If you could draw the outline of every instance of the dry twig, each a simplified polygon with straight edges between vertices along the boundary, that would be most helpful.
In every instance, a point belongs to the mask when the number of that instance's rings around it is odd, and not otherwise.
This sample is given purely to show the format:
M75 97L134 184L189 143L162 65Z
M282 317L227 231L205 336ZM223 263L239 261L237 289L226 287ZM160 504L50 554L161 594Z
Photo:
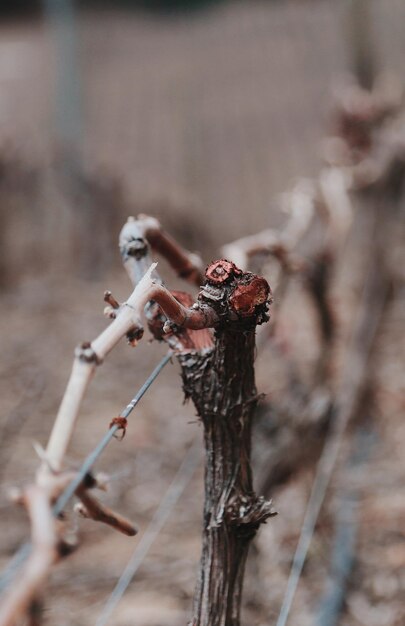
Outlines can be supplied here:
M75 510L83 517L104 523L129 536L133 536L137 534L137 530L131 522L119 514L113 511L101 503L93 496L89 494L87 490L81 487L75 492L81 502L76 504Z
M45 489L37 486L31 486L24 491L24 502L27 507L31 522L33 549L19 578L13 585L0 608L0 626L14 626L19 618L24 615L33 600L42 588L49 574L51 568L64 553L58 536L57 523L52 514L49 496Z
M202 330L185 335L182 324L171 325L152 307L148 312L149 326L156 337L175 347L182 370L183 385L186 397L192 399L204 426L206 455L203 547L198 584L195 592L193 626L217 626L231 623L235 626L239 625L244 571L249 545L260 525L273 514L271 503L254 494L250 461L251 425L258 398L254 380L255 327L268 320L267 310L271 297L270 288L264 279L249 272L244 272L233 263L221 259L210 264L206 270L204 283L199 292L195 310L207 308L211 310L215 336L204 336L204 342L197 339ZM148 246L142 246L142 254L128 259L126 249L122 250L129 275L135 280L139 273L136 265L151 261ZM175 295L184 302L188 300L186 293ZM136 223L131 222L132 232L137 232Z
M45 452L41 454L43 461L37 475L37 485L29 489L20 500L27 504L32 519L34 534L34 547L20 578L14 582L13 593L7 596L3 605L4 620L0 622L1 626L12 623L31 606L57 557L54 547L54 521L52 503L66 485L77 482L77 495L81 501L78 510L84 516L105 523L130 536L137 533L132 523L103 505L86 491L90 485L72 478L71 473L64 472L63 463L74 429L85 392L96 369L121 338L125 336L134 347L143 335L142 318L146 304L152 300L160 307L172 325L186 329L203 329L215 326L218 321L218 312L208 304L198 303L192 307L182 304L182 298L176 298L157 280L151 277L157 264L152 264L141 277L134 290L126 302L120 305L108 291L104 296L112 311L107 312L113 321L93 342L81 344L75 353L75 358L70 378ZM158 222L145 217L142 222L144 235L150 237L157 249L166 254L175 269L195 282L198 275L196 257L183 251L157 227ZM47 514L50 519L43 521L44 532L49 533L49 541L42 550L36 549L37 540L46 536L38 534L38 517L44 520ZM31 489L34 494L38 505L31 506ZM108 431L113 433L121 426L114 424ZM128 244L134 243L130 233Z

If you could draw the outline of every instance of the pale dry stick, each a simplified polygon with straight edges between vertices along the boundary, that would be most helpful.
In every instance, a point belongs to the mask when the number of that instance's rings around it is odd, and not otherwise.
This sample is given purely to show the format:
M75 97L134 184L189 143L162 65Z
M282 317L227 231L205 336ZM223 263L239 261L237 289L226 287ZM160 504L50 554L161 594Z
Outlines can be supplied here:
M60 512L61 492L63 497L71 485L75 485L80 481L81 487L75 490L77 497L82 501L79 512L84 516L104 523L129 536L133 536L138 532L130 521L102 504L93 496L88 493L87 489L96 487L105 488L97 479L87 474L86 484L82 484L84 478L81 473L68 472L53 476L46 486L45 482L40 486L31 486L22 492L16 490L13 498L14 502L26 506L30 514L33 538L31 543L24 544L17 554L28 559L21 575L10 588L9 592L0 606L0 626L14 624L20 613L25 611L34 601L39 591L49 575L51 568L61 556L66 556L71 550L64 549L64 544L60 541L60 551L56 550L54 539L50 531L50 522L45 519L43 502L45 501L50 515L56 524L57 516ZM41 522L41 541L38 541L38 526ZM49 535L49 539L47 543L43 540ZM57 499L56 505L52 507L52 503ZM33 513L38 513L34 520ZM35 522L37 518L42 521ZM4 615L4 625L2 620Z
M87 456L82 465L76 473L65 473L59 477L54 476L49 487L52 491L50 491L50 499L54 499L61 488L66 482L67 478L70 482L58 498L52 510L53 516L58 517L62 512L66 505L76 492L87 476L98 458L116 433L119 427L117 424L113 424L92 452ZM170 351L159 363L130 402L121 413L119 417L127 418L171 358ZM0 586L1 592L5 589L20 565L22 564L25 558L29 556L31 548L30 543L24 543L16 554L1 577Z
M176 324L186 328L199 329L211 327L217 322L218 317L214 310L208 306L189 309L180 304L165 287L153 281L151 275L157 264L153 264L136 286L133 292L126 302L117 310L115 318L107 329L90 344L85 344L77 350L70 379L64 396L51 434L46 452L48 464L43 464L38 476L40 481L44 471L49 477L49 466L54 472L62 469L63 459L70 441L84 395L97 367L121 338L131 331L143 332L141 317L146 303L151 300L157 302L169 319Z
M318 181L319 186L319 190L323 200L323 205L327 213L327 217L328 223L323 247L336 253L341 249L352 224L353 216L353 209L349 194L351 183L351 177L348 171L343 168L337 167L328 167L321 170Z
M292 190L282 195L282 210L291 216L281 232L281 242L288 250L294 250L308 231L316 214L317 206L316 202L317 198L316 188L313 181L309 179L301 179L295 185Z
M267 229L250 236L244 237L221 247L221 252L224 258L233 262L239 267L246 270L249 268L249 264L250 258L262 252L268 252L280 243L280 234L274 229Z
M327 221L327 232L324 243L320 247L326 250L337 248L338 244L346 233L351 222L351 208L347 190L346 178L337 169L333 176L324 170L320 181L301 180L291 192L283 196L284 205L290 216L284 228L279 231L269 229L255 235L238 240L222 248L223 254L233 260L237 259L239 264L246 268L253 257L258 254L263 253L270 254L279 261L278 265L272 268L272 283L275 296L275 306L273 312L276 316L288 291L288 287L292 274L296 272L308 271L308 260L297 255L296 250L308 231L318 210ZM263 327L259 335L259 343L263 344L266 331ZM330 247L333 241L334 248Z
M44 460L37 474L37 484L47 495L49 509L51 500L50 493L54 493L55 484L62 469L64 459L75 425L84 395L96 368L125 334L134 346L143 334L141 317L148 302L153 301L160 306L170 323L182 328L196 330L211 328L216 325L219 319L217 311L207 303L196 303L190 308L184 306L161 284L152 279L152 274L157 264L152 264L139 281L129 299L121 307L108 292L105 297L111 308L107 313L113 320L109 327L91 343L82 344L76 351L72 371L48 444ZM155 247L164 254L178 271L194 282L199 278L194 266L196 259L185 253L168 237L163 237L154 229L157 223L150 225L148 218L144 217L144 223L149 224L148 236L155 242ZM127 521L106 509L91 496L79 490L84 506L81 510L83 514L108 523L131 535L135 534L135 530ZM140 239L131 231L126 244L126 250L132 257L131 246L136 249ZM23 559L31 553L29 544L20 550ZM29 593L18 584L15 589L23 594ZM35 595L37 588L29 590L31 600ZM60 513L57 504L53 510L54 515ZM28 565L23 574L29 573L30 558ZM115 426L110 428L109 435L115 432ZM19 564L20 560L16 557L15 564ZM26 580L23 575L19 582ZM48 574L51 563L47 567Z
M292 255L308 231L319 208L326 214L327 224L327 231L323 248L333 247L345 237L351 225L353 212L348 192L350 188L351 178L350 174L342 168L330 167L322 170L317 181L303 180L296 185L290 193L284 195L283 199L284 205L290 216L282 230L267 229L255 234L235 241L222 247L222 252L226 258L234 262L240 267L247 270L251 258L261 253L271 254L280 260L280 266L277 273L272 275L273 290L276 292L286 268L292 269L298 262ZM301 262L298 267L306 265Z
M225 258L233 262L243 270L248 270L250 258L262 252L274 255L278 258L281 249L291 253L299 241L307 231L312 221L315 211L315 193L313 185L310 180L301 180L290 193L284 195L282 199L284 208L289 214L289 219L282 230L268 229L254 235L242 238L222 247L221 251ZM276 289L279 281L278 277L272 276L273 289Z
M331 226L325 237L325 247L329 246L336 259L342 251L352 219L353 210L350 205L350 193L374 184L378 195L384 185L390 185L390 190L387 196L388 202L385 208L386 212L384 220L380 226L380 230L385 229L390 205L395 204L399 179L403 172L404 155L403 128L394 121L391 125L386 124L381 129L376 148L368 159L364 159L357 166L348 166L324 168L321 172L319 179L320 189L323 194L323 200L325 207L330 213ZM267 456L269 467L262 490L266 493L279 479L280 464L285 476L285 471L291 468L290 464L283 461L289 456L283 456L283 449L279 450L276 459L281 459L281 463L274 463L274 454L270 448L270 452ZM313 456L318 456L317 449L311 442L303 448L299 428L295 422L289 427L298 443L299 450L305 450L306 455L312 451ZM316 426L314 441L320 446L325 435L325 429L319 430L319 422ZM374 163L374 167L366 166L374 171L374 177L364 175L366 161ZM384 246L388 240L392 248L394 248L392 235L386 233ZM308 420L306 434L313 432L314 422ZM293 413L298 410L297 415L303 416L303 408L296 408L293 403ZM325 372L324 364L329 361L324 359L318 362L322 366L318 371ZM285 428L285 419L280 428L281 434L280 441L283 441L282 435ZM325 415L328 424L331 420L327 416L331 414L330 407ZM364 171L361 180L358 171L359 167ZM304 409L312 414L310 405ZM394 276L398 269L391 267ZM332 404L332 416L336 411ZM325 378L321 381L324 385ZM377 272L381 269L377 266ZM324 433L321 437L320 432Z
M165 234L162 240L162 231L158 221L146 215L142 215L136 220L131 216L120 232L119 245L124 266L133 285L135 287L144 271L153 261L151 252L158 233L159 248L155 247L166 259L179 275L193 284L198 286L205 280L201 273L202 262L198 255L187 252ZM186 327L181 321L173 324L176 320L164 317L155 302L151 301L145 309L148 326L154 338L160 340L164 339L175 353L187 349L199 350L206 349L212 346L212 334L210 329L214 324L208 323L202 326ZM193 297L187 293L173 290L172 295L184 306L194 309L205 309L200 300L195 303ZM106 314L115 315L114 305L113 301ZM154 276L155 280L163 285L161 277L155 271ZM170 245L161 245L169 240Z
M77 351L70 380L52 431L46 454L46 458L37 474L37 484L49 488L54 475L62 469L64 456L70 441L84 394L93 375L96 367L122 337L135 330L142 336L141 316L146 304L151 300L159 304L167 317L171 322L184 328L200 329L214 326L218 320L218 315L214 309L208 305L197 305L190 309L179 303L166 288L152 280L151 275L157 264L152 265L135 288L129 299L116 311L115 318L108 328L90 344L85 344ZM122 527L122 520L115 519L114 524ZM21 551L25 556L25 548ZM94 511L95 504L91 503ZM97 514L100 518L100 509Z
M117 342L131 330L135 328L141 329L141 316L143 307L145 303L145 294L149 292L153 284L150 276L155 267L151 267L127 301L120 309L112 323L91 343L83 345L76 350L74 363L68 385L52 430L46 451L47 460L53 471L61 471L63 460L70 441L84 395L97 366L111 350ZM49 473L47 466L43 464L42 469L45 467Z
M113 437L119 428L115 422L96 447L86 458L79 470L75 479L68 486L59 498L54 507L53 512L55 516L59 515L63 510L67 503L76 492L77 488L81 485L86 476L90 471L96 461ZM172 357L170 351L160 362L150 375L130 402L120 414L120 417L127 419L140 400Z
M52 514L48 492L37 486L31 486L25 491L24 498L30 517L31 523L33 548L26 565L18 580L18 584L13 585L0 608L0 626L14 626L19 618L24 615L34 597L45 581L53 564L60 558L61 554L58 548L58 538L56 528L56 521Z
M295 257L294 252L300 241L305 235L313 221L316 210L316 190L313 183L308 179L301 179L290 192L282 195L282 209L290 215L282 230L268 229L254 235L242 238L222 247L221 251L225 258L230 260L243 269L248 269L251 261L256 255L263 253L270 255L277 261L271 268L271 282L274 295L273 314L273 323L271 327L262 326L257 329L257 346L260 350L268 338L269 334L274 335L274 320L277 320L278 314L288 290L291 277L294 272L302 269L306 265L301 258ZM287 364L291 381L296 379L295 366L289 358ZM282 358L286 356L279 345L275 343L275 347Z
M146 270L145 263L147 259L146 250L148 243L153 250L165 258L180 277L198 286L203 282L203 263L199 256L184 249L169 235L164 231L156 218L141 213L136 219L129 217L119 235L119 244L125 267L133 284L137 284ZM138 261L134 264L130 260L134 258Z
M274 291L273 324L271 328L260 327L257 344L259 350L265 344L269 336L274 336L277 320L289 289L292 277L296 274L300 274L307 278L305 282L308 291L316 306L322 335L322 347L316 371L319 384L329 378L330 369L329 364L334 333L334 320L328 296L328 287L331 273L338 254L343 248L352 220L353 213L349 193L352 177L343 167L324 167L316 181L304 180L299 182L289 194L285 194L284 203L291 216L280 233L270 229L249 237L243 238L222 248L224 254L232 259L237 259L246 266L255 255L262 253L270 254L279 261L271 270L272 283ZM296 254L296 249L303 240L314 220L317 211L326 223L326 229L316 254L311 258L304 258ZM298 376L295 365L290 358L286 360L292 386L295 386ZM286 354L275 341L274 346L285 360Z

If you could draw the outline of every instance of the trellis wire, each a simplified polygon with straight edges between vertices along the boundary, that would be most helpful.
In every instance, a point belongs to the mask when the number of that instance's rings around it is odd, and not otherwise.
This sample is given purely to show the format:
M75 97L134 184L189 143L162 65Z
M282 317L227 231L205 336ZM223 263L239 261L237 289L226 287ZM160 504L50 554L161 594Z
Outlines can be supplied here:
M345 486L339 500L330 568L329 579L318 609L317 616L313 623L319 626L337 626L344 602L350 575L354 565L355 557L355 550L359 528L359 517L358 513L360 494L360 488L349 484L349 486ZM352 450L345 470L345 474L356 472L368 461L377 438L372 422L369 416L363 425L358 428L352 442Z
M297 547L295 552L290 574L283 602L277 622L275 626L285 626L291 609L295 594L305 561L309 547L311 543L317 521L336 462L340 448L341 441L344 429L339 428L328 441L323 450L318 466L307 507Z
M150 523L135 549L128 563L111 594L106 602L102 611L96 622L96 626L105 626L140 566L144 558L169 517L171 511L177 502L187 486L200 462L200 456L198 453L200 446L199 439L197 438L190 447L179 468L159 505Z
M118 425L113 425L94 449L86 458L76 476L61 495L58 499L53 509L54 516L58 516L71 498L89 471L115 434L119 427ZM170 351L159 363L147 379L131 401L120 414L120 417L127 418L156 379L160 373L172 357L172 353Z
M115 434L119 427L116 424L111 427L98 444L86 458L79 469L75 477L64 490L57 500L53 508L53 515L56 517L60 514L98 458L104 450ZM149 388L172 357L172 353L170 350L158 364L146 380L130 402L120 414L120 417L127 418ZM30 541L21 546L10 562L3 574L0 580L0 591L4 590L12 579L14 575L23 562L30 553L31 547Z
M324 446L317 468L297 546L294 556L286 590L276 626L285 626L294 600L295 594L315 529L316 523L336 464L346 428L353 411L356 400L356 395L353 384L349 389L345 388L344 403L336 408L337 412L330 435ZM362 357L365 361L360 363L358 358L354 357L356 373L351 371L345 371L347 385L351 384L352 378L360 375L371 349L372 344L377 331L379 320L384 307L388 290L388 284L384 285L381 297L372 299L373 311L373 316L366 319L367 313L371 313L366 306L366 300L370 298L373 291L376 273L373 264L368 272L365 287L363 291L360 313L352 339L350 352L353 359L353 351L359 348L358 343L362 340Z

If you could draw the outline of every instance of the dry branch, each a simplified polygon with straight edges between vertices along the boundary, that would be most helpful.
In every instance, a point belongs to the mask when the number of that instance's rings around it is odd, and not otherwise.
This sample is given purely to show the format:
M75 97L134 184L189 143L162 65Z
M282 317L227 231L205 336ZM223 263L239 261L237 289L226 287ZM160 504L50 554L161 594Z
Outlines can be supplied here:
M124 517L108 508L100 502L93 496L89 494L87 490L82 487L76 491L76 495L82 501L75 506L75 510L83 517L101 522L114 528L120 532L129 536L133 536L137 534L137 529L131 522Z
M152 306L148 311L149 326L156 337L175 347L181 368L185 396L192 399L204 426L206 455L203 545L199 578L195 594L193 626L239 626L244 571L249 545L261 523L273 514L271 503L255 494L253 488L250 456L252 419L259 398L254 379L255 327L268 320L267 311L271 296L270 288L264 279L249 272L244 272L233 263L221 259L209 265L196 303L191 310L209 310L211 324L215 330L214 337L204 335L202 341L197 325L191 327L197 331L184 336L184 323L173 326ZM149 249L144 247L141 255L129 259L124 251L123 258L133 282L139 274L138 266L151 261ZM176 297L185 303L190 304L190 296L176 292ZM136 222L131 222L132 233L137 232Z
M60 492L72 478L72 473L63 471L64 458L74 430L83 398L95 370L122 337L126 336L131 344L135 345L143 335L142 318L146 304L151 301L161 309L173 328L179 328L192 330L210 328L218 323L218 313L210 304L197 303L192 306L190 301L179 296L175 298L158 280L151 277L157 264L151 264L143 274L127 301L120 305L110 292L106 292L105 297L111 310L107 314L114 320L93 342L82 344L76 349L72 372L45 452L41 453L43 461L37 475L37 486L31 488L19 498L28 506L32 520L34 549L21 576L15 584L12 591L3 604L4 623L0 622L1 626L15 622L16 616L25 613L35 600L58 555L56 548L55 521L51 506ZM197 280L197 257L186 253L158 228L155 220L143 218L144 232L151 240L156 248L165 254L175 269L193 281ZM105 523L130 536L137 532L132 523L103 505L86 490L95 485L93 480L91 485L82 483L76 493L81 501L77 509L83 516ZM132 228L129 244L134 232ZM44 540L48 535L49 541Z
M334 114L336 135L325 142L324 150L326 162L313 184L311 228L318 213L324 224L323 235L318 246L297 265L297 275L303 278L303 284L314 303L319 327L320 347L318 358L309 384L303 385L289 353L278 352L286 361L290 374L288 391L280 401L275 400L266 407L267 419L262 415L258 423L258 446L262 448L259 483L262 492L267 496L274 487L287 479L302 466L317 459L334 414L333 379L335 360L335 340L337 323L330 298L335 266L342 256L344 245L353 220L353 199L365 203L380 203L380 215L389 215L390 205L396 204L405 168L405 129L403 116L398 113L401 100L401 90L395 80L385 78L376 84L372 91L366 91L353 84L341 91ZM266 338L277 338L277 323L293 274L290 270L299 248L304 244L308 229L296 229L300 236L292 240L289 248L283 249L284 263L280 262L276 268L276 280L271 282L275 285L275 313L271 331L258 336L262 346ZM234 257L253 262L254 256L264 253L266 243L276 249L277 234L268 230L236 242L225 248ZM392 236L380 225L380 239L392 240ZM328 398L318 411L317 398ZM369 240L375 242L375 236L370 228ZM377 254L374 242L372 256ZM284 229L294 218L294 212ZM376 210L372 205L369 213ZM271 242L268 233L273 233Z
M59 471L62 467L63 459L70 441L84 395L97 366L102 363L104 359L120 339L130 333L138 339L142 338L143 330L141 320L146 303L152 300L160 306L170 320L177 325L192 329L198 329L212 327L217 321L217 313L209 306L197 306L193 308L184 307L165 287L153 280L151 276L156 265L152 265L136 286L133 292L126 302L118 309L112 322L93 342L83 344L77 348L71 376L50 437L46 453L49 466L55 471Z
M254 235L242 238L222 247L223 256L229 259L242 269L247 271L250 267L250 261L254 256L262 253L274 256L286 268L290 270L296 266L296 260L291 255L310 226L315 212L315 189L310 180L301 180L289 194L284 194L283 208L290 215L284 227L279 231L272 229L267 229ZM275 283L272 279L272 284L278 284L277 277Z
M76 349L72 372L45 452L41 452L42 464L37 474L37 485L16 499L27 503L32 518L34 538L34 549L23 572L3 606L6 625L8 619L15 620L15 613L22 614L28 610L37 597L41 587L58 555L55 546L54 516L51 506L61 491L72 478L72 473L63 471L64 458L70 442L85 392L96 369L121 338L126 336L133 346L143 337L142 317L148 304L149 322L169 337L182 336L183 343L187 340L192 342L193 334L200 336L197 342L201 347L213 344L211 334L206 330L217 325L221 314L210 302L199 301L194 303L188 295L177 292L173 294L163 285L158 276L152 277L156 264L150 264L149 244L164 255L179 274L193 282L200 281L199 258L182 249L162 231L156 220L143 216L140 221L128 220L121 236L121 247L130 274L135 269L136 287L126 302L120 305L110 292L106 292L104 297L109 306L107 314L113 321L92 343L83 343ZM130 536L135 535L137 531L131 522L109 509L88 493L88 488L96 485L93 479L91 486L85 481L78 487L76 494L81 501L76 509L84 516L102 522ZM37 510L42 518L49 517L43 523L43 532L49 534L49 543L44 543L38 533ZM32 508L30 492L37 494L34 499L40 503ZM245 305L235 302L236 309ZM160 325L158 318L165 320Z
M193 626L239 626L245 564L250 543L262 523L273 514L270 502L255 494L253 489L250 453L252 420L259 397L255 386L254 373L255 327L269 319L266 313L270 297L270 290L265 280L248 272L244 273L231 263L222 260L210 265L206 272L206 282L199 295L199 299L211 303L217 309L220 321L216 328L214 346L207 352L186 352L179 355L186 398L191 398L203 423L206 455L203 545L199 577L194 600Z
M158 219L142 214L136 219L130 217L120 233L119 244L124 263L133 284L137 284L146 270L145 263L141 261L146 255L149 244L153 250L163 256L169 263L178 276L198 286L200 285L203 279L203 265L199 256L184 249L171 237L163 230ZM131 259L136 259L137 263L131 263Z
M0 626L14 626L19 618L23 616L45 583L51 568L62 555L59 545L59 540L56 527L57 522L53 516L50 504L49 494L43 489L37 486L31 486L24 492L24 501L27 507L31 522L33 549L19 578L13 585L0 608Z
M260 331L258 345L263 346L267 339L277 339L278 331L278 321L283 304L289 292L292 278L297 277L302 279L302 283L314 304L320 329L320 342L319 361L316 367L315 378L317 384L324 384L329 381L331 370L331 350L335 333L335 321L330 300L330 287L338 252L341 250L352 220L352 209L348 190L351 179L347 173L337 167L324 167L316 181L304 180L299 182L290 193L284 195L284 209L290 215L285 225L279 232L269 229L242 239L223 247L223 252L232 260L238 259L246 268L254 265L255 259L262 259L270 255L274 261L263 273L270 276L275 295L273 322L271 329ZM300 250L305 246L307 236L316 227L319 220L323 222L323 232L320 240L311 254L304 256ZM291 373L290 392L299 378L296 364L289 357L287 367ZM278 354L286 360L286 352ZM273 341L273 347L277 345L277 341Z
M250 542L260 525L273 514L270 503L253 491L250 453L252 420L258 399L253 369L256 327L266 321L271 292L266 279L244 270L255 254L268 253L277 261L278 297L283 300L292 274L298 270L306 279L308 290L317 305L323 347L320 357L320 368L325 373L334 334L334 321L329 301L330 275L351 221L350 189L366 186L374 190L378 201L385 210L388 201L397 201L405 169L403 133L399 142L386 134L375 140L379 122L387 117L387 112L367 104L364 109L346 110L341 129L346 151L341 162L342 151L336 151L329 167L323 169L317 181L298 185L288 197L290 217L281 233L270 230L227 247L227 254L240 262L243 270L224 258L209 265L203 278L200 258L183 249L163 231L157 219L142 215L136 220L130 218L120 234L120 248L125 266L135 287L127 301L121 304L106 291L107 314L113 321L93 342L82 344L76 351L72 371L37 478L37 485L24 492L23 500L29 510L32 523L34 548L25 567L0 610L0 626L10 626L33 605L52 566L61 555L51 504L72 474L63 471L64 458L70 442L83 398L95 370L122 337L126 336L132 345L136 345L143 335L142 316L146 317L150 330L156 338L165 340L178 354L186 397L192 399L203 424L206 453L203 547L199 579L196 590L192 626L239 626L244 569ZM335 410L338 418L333 424L333 432L343 432L361 393L367 354L371 347L381 310L376 304L376 292L381 292L380 306L389 294L379 252L373 259L372 302L367 302L358 341L349 355L348 368L350 372L333 404L328 396L313 425L325 434ZM83 516L105 523L128 535L135 535L136 529L129 521L106 507L88 492L89 484L81 484L76 493L81 502L77 508ZM203 284L195 302L189 294L169 291L158 276L151 258L151 250L164 256L177 274L195 285ZM326 215L326 226L320 247L308 258L298 257L298 249L317 214ZM313 413L309 401L303 406L302 415ZM328 375L316 379L326 391ZM287 456L292 457L291 441L285 450ZM268 481L263 484L265 491L269 488ZM302 449L303 438L297 437Z

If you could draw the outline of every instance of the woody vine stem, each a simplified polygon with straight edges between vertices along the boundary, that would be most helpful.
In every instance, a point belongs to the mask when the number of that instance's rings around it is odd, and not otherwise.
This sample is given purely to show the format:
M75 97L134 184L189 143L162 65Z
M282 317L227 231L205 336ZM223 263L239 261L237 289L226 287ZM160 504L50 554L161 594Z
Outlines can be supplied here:
M213 348L206 353L179 354L186 396L192 399L203 424L206 457L205 472L205 492L202 553L199 578L195 594L193 626L237 626L240 622L240 615L244 569L250 543L261 523L272 515L271 504L254 493L250 460L252 419L258 399L255 383L254 370L255 326L267 320L266 310L269 294L268 284L263 279L239 270L231 263L220 261L207 268L207 281L199 296L203 300L214 302L221 320L215 330Z
M185 397L191 399L203 424L206 457L205 468L205 491L202 552L198 582L195 593L192 626L239 626L244 572L249 545L260 525L273 514L271 503L254 493L250 458L252 419L258 399L254 374L255 328L269 319L267 312L271 297L270 287L264 279L249 272L243 272L232 263L223 259L210 264L205 272L204 283L192 308L197 316L203 311L210 311L213 331L190 329L168 322L156 305L151 304L148 311L149 327L156 338L167 341L176 351L181 368ZM128 223L121 233L121 250L130 277L139 276L138 266L151 261L145 221L139 220ZM173 292L177 300L188 307L192 301L188 294Z
M120 246L125 266L134 285L133 293L122 305L107 291L105 314L113 321L94 341L81 344L76 350L71 374L46 449L40 452L42 462L33 485L16 494L15 501L26 506L32 522L32 549L21 574L0 606L0 626L13 626L35 603L53 565L73 549L65 540L65 520L56 520L51 507L76 474L65 467L65 458L88 386L98 367L124 335L134 347L143 336L142 316L146 316L149 328L155 338L167 342L180 361L185 394L192 399L204 426L206 455L203 545L199 579L195 596L193 626L239 626L243 576L249 543L261 523L273 514L269 503L254 494L250 464L251 422L258 398L255 386L253 362L256 326L268 320L267 310L271 299L270 287L263 278L239 269L231 262L220 260L210 264L203 277L199 258L181 248L161 228L157 220L141 215L137 220L130 218L120 234ZM136 527L118 513L109 509L89 493L89 489L103 488L101 482L89 474L74 492L80 501L79 512L92 520L104 523L129 536L136 534ZM187 293L170 291L163 285L151 257L150 249L164 255L178 275L196 285L203 283L196 301ZM125 430L124 418L114 418L113 423Z

